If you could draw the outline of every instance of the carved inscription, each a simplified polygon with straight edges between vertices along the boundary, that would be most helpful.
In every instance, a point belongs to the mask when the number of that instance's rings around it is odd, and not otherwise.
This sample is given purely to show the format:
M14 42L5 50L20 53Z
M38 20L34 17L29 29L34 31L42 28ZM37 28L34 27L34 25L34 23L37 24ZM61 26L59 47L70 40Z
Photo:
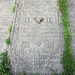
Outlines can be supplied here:
M30 43L27 41L22 41L22 46L23 50L25 48L30 48Z
M23 0L23 5L21 10L17 10L21 12L20 15L21 15L20 18L17 18L16 16L16 22L18 19L19 23L19 25L17 21L15 25L14 23L14 27L18 27L13 29L16 30L12 33L14 33L13 40L18 40L12 44L13 47L16 52L16 54L17 54L25 61L21 63L19 62L20 64L17 65L19 65L19 69L17 68L16 69L18 70L15 70L20 72L21 69L26 68L22 71L26 71L26 73L31 73L29 72L35 73L37 72L41 74L39 75L44 75L46 73L47 75L51 75L51 71L50 68L56 68L54 69L58 68L55 66L53 67L53 64L57 65L57 60L59 64L60 63L61 55L60 42L59 38L60 38L59 32L58 17L57 12L53 12L53 11L57 11L56 10L55 6L56 7L55 3L56 5L56 0L52 1L53 0ZM16 57L17 64L18 63L18 59L19 59L20 62L20 58L17 59ZM24 65L24 66L20 69L20 65ZM15 66L16 67L17 67L16 62L15 64L14 62ZM20 52L18 49L21 49ZM59 67L61 67L60 64ZM58 69L58 70L62 71L59 69ZM14 37L16 36L17 38ZM20 1L22 0L18 0ZM56 37L57 35L57 39ZM17 48L16 47L17 45ZM25 64L22 64L23 63Z
M43 42L38 41L40 42L35 42L35 44L39 47L42 43Z
M47 23L53 23L53 18L51 17L47 17L46 20Z
M49 23L53 24L53 17L46 17L45 19L41 17L36 17L35 16L34 21L36 21L36 23L40 24L42 22L48 23L51 24ZM30 19L33 20L33 19L29 17L25 17L25 23L30 23Z
M45 44L45 48L48 49L53 49L54 47L54 42L46 41Z
M30 17L26 17L25 19L25 23L29 23L30 21Z
M37 18L34 18L37 23L39 24L44 21L44 18L38 17L40 18L35 17Z

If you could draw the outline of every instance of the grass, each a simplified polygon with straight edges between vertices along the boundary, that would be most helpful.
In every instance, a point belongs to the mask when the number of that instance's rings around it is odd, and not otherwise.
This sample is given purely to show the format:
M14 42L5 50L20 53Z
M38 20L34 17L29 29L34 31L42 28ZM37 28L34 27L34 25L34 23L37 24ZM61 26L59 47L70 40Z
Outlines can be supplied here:
M40 75L37 73L33 74L31 75Z
M10 45L10 37L8 37L5 41L7 45ZM9 30L9 34L11 34L12 28L12 26L10 26Z
M70 27L68 15L68 4L67 0L59 0L59 9L62 14L62 19L64 30L63 34L64 36L64 43L65 41L64 50L63 57L62 61L64 70L66 70L61 74L64 75L73 75L75 68L75 62L73 58L73 51L71 47L72 37L71 38L71 33L69 29Z
M24 75L22 72L21 75Z
M33 74L30 75L40 75L37 73ZM22 72L21 75L24 75Z
M10 45L10 38L9 36L6 40L6 44L9 45Z
M12 28L12 24L9 29L9 34L11 34Z
M1 54L0 55L0 75L11 75L10 72L10 63L8 55L8 52L5 50L6 51Z
M13 10L13 14L15 11L16 5L15 7L14 5Z

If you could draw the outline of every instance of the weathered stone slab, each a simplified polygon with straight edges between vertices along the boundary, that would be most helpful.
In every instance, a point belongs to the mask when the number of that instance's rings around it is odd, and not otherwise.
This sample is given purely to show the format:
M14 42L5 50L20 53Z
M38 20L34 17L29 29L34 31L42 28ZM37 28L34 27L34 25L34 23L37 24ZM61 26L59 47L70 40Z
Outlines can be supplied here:
M58 16L59 18L58 12L56 8L57 8L57 0L52 0L54 1L50 0L18 0L17 5L15 20L14 22L12 36L11 34L12 43L10 47L9 55L10 55L11 62L12 68L14 75L17 74L18 74L18 72L32 73L36 73L37 72L41 74L39 75L45 75L43 74L51 75L51 69L56 70L54 71L58 70L58 72L56 73L61 74L62 72L62 64L60 64L61 60L61 48L60 43L61 43L60 39L59 28L59 20Z

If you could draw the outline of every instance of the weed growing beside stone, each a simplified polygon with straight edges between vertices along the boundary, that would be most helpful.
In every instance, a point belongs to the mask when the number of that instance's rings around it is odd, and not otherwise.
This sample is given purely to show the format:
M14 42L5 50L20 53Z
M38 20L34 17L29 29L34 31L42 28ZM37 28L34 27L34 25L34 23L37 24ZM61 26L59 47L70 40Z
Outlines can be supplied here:
M10 38L9 36L6 40L6 44L9 45L10 45ZM10 26L9 30L9 34L11 34L12 28L12 26Z
M0 75L11 75L10 72L10 63L8 55L8 52L5 50L6 51L1 54L0 55Z
M67 0L59 0L59 10L61 11L62 15L62 20L64 28L64 33L63 31L65 45L64 46L64 50L63 57L62 61L64 69L65 71L61 74L64 75L73 75L73 73L75 69L75 65L73 57L73 50L71 48L71 41L72 43L71 33L69 29L70 28L69 24L70 26L69 22L68 13L68 5Z
M33 74L31 75L40 75L37 73Z
M22 72L21 75L24 75Z
M12 24L9 29L9 34L11 34L12 28Z
M9 45L10 45L10 38L9 36L6 40L6 44Z
M14 5L13 10L13 14L15 11L16 5L15 7Z

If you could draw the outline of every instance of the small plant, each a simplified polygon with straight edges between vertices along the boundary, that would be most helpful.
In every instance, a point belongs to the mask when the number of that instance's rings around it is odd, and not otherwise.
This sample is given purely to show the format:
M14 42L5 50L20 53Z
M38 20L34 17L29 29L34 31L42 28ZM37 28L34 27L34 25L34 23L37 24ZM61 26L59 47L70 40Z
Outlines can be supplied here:
M11 34L12 28L12 24L9 29L9 34Z
M38 75L38 73L34 74L37 75Z
M21 75L24 75L22 72Z
M10 38L9 36L6 40L6 44L9 45L10 45Z
M13 14L15 11L16 5L15 7L14 5L13 10Z
M10 61L8 56L8 52L5 50L6 51L1 54L0 55L0 75L11 75L10 70L11 66L10 68Z
M37 73L33 74L31 75L40 75Z

